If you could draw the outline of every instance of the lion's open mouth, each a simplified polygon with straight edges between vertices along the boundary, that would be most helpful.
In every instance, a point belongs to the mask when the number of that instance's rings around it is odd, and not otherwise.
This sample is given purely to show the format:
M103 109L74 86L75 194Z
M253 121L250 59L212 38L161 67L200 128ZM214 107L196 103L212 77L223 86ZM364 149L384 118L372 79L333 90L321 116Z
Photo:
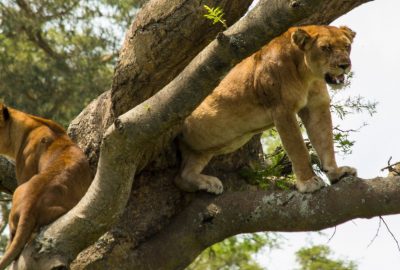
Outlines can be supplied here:
M344 83L345 79L345 75L343 74L338 75L334 75L327 73L325 75L325 79L326 83L333 85L340 85Z

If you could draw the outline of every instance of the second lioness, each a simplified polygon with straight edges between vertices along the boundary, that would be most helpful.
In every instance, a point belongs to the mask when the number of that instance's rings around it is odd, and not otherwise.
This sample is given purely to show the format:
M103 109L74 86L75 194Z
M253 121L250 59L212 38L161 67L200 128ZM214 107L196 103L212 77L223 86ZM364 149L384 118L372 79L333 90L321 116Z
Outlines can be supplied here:
M312 192L323 187L324 183L313 171L308 153L295 115L300 117L306 128L309 137L331 182L335 182L346 175L356 175L356 169L349 167L338 167L335 160L333 142L330 100L326 84L340 87L344 82L344 75L349 72L351 67L350 54L351 46L355 33L347 27L319 26L291 27L287 32L273 40L259 51L235 66L219 85L185 121L180 144L183 158L180 175L176 179L176 184L182 189L188 191L204 190L217 194L223 192L223 185L218 178L200 173L213 156L233 152L244 144L254 135L275 126L293 165L298 190L302 192Z
M40 228L51 223L74 207L85 194L92 180L88 161L82 151L68 136L63 128L53 121L28 114L6 106L0 102L0 154L6 156L15 162L15 169L18 186L13 195L12 206L9 217L10 242L0 262L0 270L4 269L18 257L26 244Z

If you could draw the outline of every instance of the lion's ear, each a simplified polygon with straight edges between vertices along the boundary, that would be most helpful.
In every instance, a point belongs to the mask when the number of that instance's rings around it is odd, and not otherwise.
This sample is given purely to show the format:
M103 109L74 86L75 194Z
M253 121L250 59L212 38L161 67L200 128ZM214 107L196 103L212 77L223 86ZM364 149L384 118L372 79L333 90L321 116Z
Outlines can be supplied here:
M0 103L0 127L6 126L5 125L6 121L10 118L9 112L7 107L4 104Z
M313 38L305 31L302 29L298 28L292 33L291 38L293 44L294 44L300 49L304 51L310 49L313 42Z
M352 42L356 35L356 32L355 32L348 27L346 26L340 26L339 29L341 29L346 36L348 38L349 38L351 42Z

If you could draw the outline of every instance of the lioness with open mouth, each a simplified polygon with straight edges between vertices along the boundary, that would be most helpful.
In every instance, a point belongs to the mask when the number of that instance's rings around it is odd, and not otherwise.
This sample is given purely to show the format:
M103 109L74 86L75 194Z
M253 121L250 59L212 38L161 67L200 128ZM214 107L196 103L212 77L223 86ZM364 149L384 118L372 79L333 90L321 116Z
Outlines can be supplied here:
M347 27L319 26L305 26L292 28L234 67L215 89L185 121L180 142L180 146L183 158L181 171L175 182L182 189L188 191L204 190L216 194L223 192L223 185L217 177L201 174L204 168L213 156L233 152L247 142L254 135L275 126L293 166L296 177L296 186L300 192L313 192L324 186L324 182L313 171L308 153L297 120L297 115L301 118L312 144L320 159L324 170L332 184L347 175L356 175L356 170L348 166L338 167L335 161L329 96L326 84L338 87L344 84L345 76L351 69L350 52L355 33Z

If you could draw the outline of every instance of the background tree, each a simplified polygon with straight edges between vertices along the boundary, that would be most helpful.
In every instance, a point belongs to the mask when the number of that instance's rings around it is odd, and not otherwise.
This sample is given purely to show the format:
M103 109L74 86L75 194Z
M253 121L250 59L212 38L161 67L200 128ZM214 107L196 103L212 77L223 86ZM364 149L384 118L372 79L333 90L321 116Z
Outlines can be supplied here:
M118 223L94 245L81 254L72 266L78 269L85 267L132 267L156 269L162 265L163 269L180 269L205 247L230 235L240 232L260 230L273 230L274 226L282 230L312 229L335 224L353 217L395 212L396 199L383 208L375 209L369 205L363 206L359 212L342 211L338 217L326 217L317 224L287 224L278 218L274 224L260 223L264 212L275 214L266 204L275 204L287 208L287 213L295 218L296 208L301 196L289 192L277 193L258 208L254 208L261 199L271 193L259 192L239 179L235 170L249 164L249 157L259 150L259 143L254 141L236 154L221 158L209 168L223 174L229 192L217 198L202 194L183 194L173 186L172 181L179 163L176 157L173 144L165 148L172 136L165 138L162 134L175 134L174 128L213 88L232 65L293 24L306 23L326 23L365 1L317 1L305 4L301 1L291 1L289 5L284 1L261 1L260 8L251 14L251 19L243 19L233 28L213 42L203 54L203 63L195 62L178 78L182 85L172 83L155 98L147 100L176 76L220 29L212 29L202 20L198 2L189 3L182 1L151 1L139 14L127 34L113 80L112 91L105 93L90 104L70 126L70 133L84 148L95 171L99 154L103 152L95 183L106 194L119 194L118 198L101 208L97 208L96 199L104 200L91 190L83 203L49 228L38 238L39 245L46 246L46 239L52 238L51 248L43 249L40 253L56 253L70 260L87 244L98 238L98 234L108 229L110 224L116 221L126 194L131 194L129 203ZM238 209L236 214L247 213L248 219L238 219L237 227L229 227L225 221L233 212L221 210L229 200L238 201L251 193L248 209ZM220 1L227 16L226 21L229 26L245 13L250 2ZM368 204L381 200L383 196L379 193L382 183L373 182L370 190L358 196L368 195L372 197ZM160 242L172 245L156 260L149 261L160 246ZM323 193L336 191L330 188L311 198L305 197L306 201L315 200L324 205L326 199ZM352 185L366 185L357 181L340 183L337 187L348 188ZM131 192L132 172L145 167L138 175ZM101 186L111 178L120 188ZM80 243L73 243L67 239L75 234L80 236ZM166 149L153 163L145 166L161 149ZM108 209L94 218L89 219L97 209ZM394 184L384 190L385 196L397 188ZM261 18L274 22L273 28L265 28L266 23ZM189 96L179 91L180 87L192 90ZM171 93L184 98L185 104L179 103ZM113 123L106 133L101 152L100 143L105 130ZM74 226L66 226L74 215L80 219L72 222ZM110 151L107 137L114 145L114 151ZM182 83L183 79L189 78L196 83ZM182 259L179 263L171 254L180 255ZM91 210L81 205L91 201ZM146 99L146 104L139 105L134 110L128 111ZM196 67L207 67L196 74ZM186 244L184 250L179 251L179 244ZM56 234L66 228L70 228L69 232ZM351 194L353 199L359 199L357 194ZM296 211L302 215L312 213ZM86 230L85 234L78 233L81 229ZM149 134L147 128L155 128ZM182 223L186 224L184 230L180 227ZM201 236L193 239L201 231ZM349 200L349 204L358 202ZM132 125L139 125L133 130ZM143 134L138 134L138 127ZM109 176L113 170L114 177ZM130 149L135 151L120 151ZM124 116L116 118L126 112Z
M276 235L263 233L255 233L232 237L229 238L208 248L199 256L196 259L186 270L217 270L215 269L228 270L240 269L249 270L260 270L265 269L255 260L255 255L263 250L262 252L266 252L266 248L276 248L278 244Z
M51 118L67 126L72 119L93 99L109 87L112 77L112 70L117 58L120 45L121 35L133 18L139 6L145 1L138 0L122 1L94 1L86 0L82 1L72 0L63 1L33 0L4 0L0 4L0 96L8 104L29 112Z
M297 261L300 265L299 270L356 270L357 268L355 262L342 260L338 259L339 260L334 260L329 258L332 253L328 246L322 245L317 245L307 248L303 248L296 252Z

